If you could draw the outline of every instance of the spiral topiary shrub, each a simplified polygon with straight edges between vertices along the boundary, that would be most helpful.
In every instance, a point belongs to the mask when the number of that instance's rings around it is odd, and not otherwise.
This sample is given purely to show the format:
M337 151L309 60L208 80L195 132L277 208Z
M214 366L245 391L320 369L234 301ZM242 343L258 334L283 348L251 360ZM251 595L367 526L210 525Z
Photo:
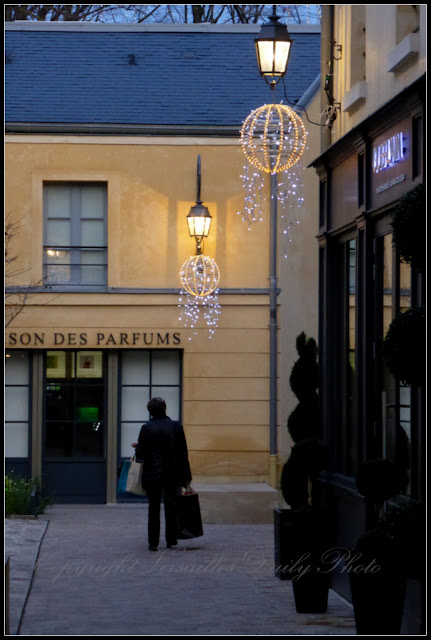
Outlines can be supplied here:
M378 504L382 503L386 500L399 494L402 488L402 481L398 467L389 460L377 458L369 460L362 464L356 476L356 483L358 491L366 500Z
M425 188L422 183L408 192L401 198L392 215L393 243L400 256L401 260L424 272L426 264L426 209Z
M329 449L325 444L316 438L307 438L300 441L293 446L290 456L283 468L281 482L282 493L286 503L290 505L292 509L296 509L307 507L312 501L312 497L310 494L310 487L317 476L319 472L323 470L329 461Z
M287 427L292 439L295 443L305 438L317 436L318 426L318 397L317 393L319 372L317 358L318 350L316 342L313 338L307 338L303 331L296 339L296 347L299 357L292 367L291 373L289 381L292 390L299 400L298 404L289 417Z
M424 307L411 308L397 315L391 323L383 344L383 357L392 375L405 384L421 386L425 383L426 357L426 316Z
M316 341L312 338L308 338L303 331L296 339L296 347L299 358L293 365L290 377L290 385L299 402L288 418L287 427L294 443L290 456L283 468L281 476L281 491L286 502L295 510L306 508L312 504L312 492L313 482L318 474L327 464L329 457L329 449L317 438L318 430L318 377L319 373L317 357L318 351Z

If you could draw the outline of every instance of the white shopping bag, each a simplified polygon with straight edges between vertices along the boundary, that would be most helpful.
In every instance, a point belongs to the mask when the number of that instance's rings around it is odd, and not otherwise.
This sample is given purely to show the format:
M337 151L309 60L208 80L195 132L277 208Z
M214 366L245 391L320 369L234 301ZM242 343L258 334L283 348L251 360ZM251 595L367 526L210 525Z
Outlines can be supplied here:
M142 463L136 461L136 457L134 455L130 462L129 472L128 473L126 487L126 491L138 495L146 495L146 493L142 486L141 480L142 476Z

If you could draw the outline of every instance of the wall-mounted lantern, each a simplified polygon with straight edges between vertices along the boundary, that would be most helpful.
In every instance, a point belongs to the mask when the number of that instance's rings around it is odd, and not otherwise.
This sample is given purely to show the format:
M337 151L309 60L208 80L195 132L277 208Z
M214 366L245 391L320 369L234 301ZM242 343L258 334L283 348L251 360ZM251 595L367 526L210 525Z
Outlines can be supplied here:
M190 211L187 217L189 232L190 236L195 238L196 242L196 255L202 254L203 250L203 239L208 236L210 228L212 217L207 207L202 204L200 192L201 192L201 159L199 154L197 162L197 200L195 205L191 207Z

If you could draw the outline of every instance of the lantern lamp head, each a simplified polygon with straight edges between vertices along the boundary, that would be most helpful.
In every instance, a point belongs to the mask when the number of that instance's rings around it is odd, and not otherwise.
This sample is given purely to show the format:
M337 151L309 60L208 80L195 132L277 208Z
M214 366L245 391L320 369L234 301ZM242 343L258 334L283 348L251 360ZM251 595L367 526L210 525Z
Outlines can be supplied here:
M195 205L191 207L187 220L190 236L195 238L196 242L196 255L201 255L203 251L203 238L208 236L211 223L212 217L207 207L203 205L200 199L201 173L201 167L200 156L199 154L197 165L197 200Z
M276 5L273 5L273 15L269 17L269 22L261 26L259 37L255 41L257 58L260 74L265 77L266 82L274 89L279 80L285 75L287 68L292 40L289 35L287 27L279 22L279 18L276 14Z

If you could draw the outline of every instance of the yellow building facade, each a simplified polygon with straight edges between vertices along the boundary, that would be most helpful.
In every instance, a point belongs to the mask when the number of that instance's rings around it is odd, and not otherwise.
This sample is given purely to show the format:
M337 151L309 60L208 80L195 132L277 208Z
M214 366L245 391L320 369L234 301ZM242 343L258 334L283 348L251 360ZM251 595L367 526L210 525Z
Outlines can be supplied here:
M15 227L7 249L14 258L14 277L7 279L6 316L18 308L19 312L6 327L6 370L11 372L7 388L10 404L30 401L28 414L12 411L6 417L7 456L16 470L43 478L49 491L58 502L116 502L118 473L122 460L130 457L142 423L148 418L146 404L151 395L166 397L169 417L183 421L194 482L212 485L257 483L277 487L279 471L290 447L284 420L297 403L290 393L286 376L296 358L295 338L302 330L315 335L317 324L317 279L314 212L317 200L317 180L310 169L303 172L305 203L287 255L280 233L278 264L278 452L270 452L270 342L269 338L270 178L263 185L267 194L262 220L250 229L242 218L244 191L241 178L245 162L238 136L58 134L8 133L5 146L7 218ZM212 336L202 315L195 329L186 326L182 318L180 271L184 262L195 253L195 240L189 236L186 217L196 199L198 155L201 159L201 197L213 217L203 254L214 258L220 270L218 326ZM72 286L64 281L74 270L72 233L81 252L87 253L87 272L100 275ZM310 131L304 164L315 156L319 136ZM103 244L83 240L85 228L89 238L103 228ZM73 212L80 211L80 228L73 230ZM67 252L58 240L67 229Z

